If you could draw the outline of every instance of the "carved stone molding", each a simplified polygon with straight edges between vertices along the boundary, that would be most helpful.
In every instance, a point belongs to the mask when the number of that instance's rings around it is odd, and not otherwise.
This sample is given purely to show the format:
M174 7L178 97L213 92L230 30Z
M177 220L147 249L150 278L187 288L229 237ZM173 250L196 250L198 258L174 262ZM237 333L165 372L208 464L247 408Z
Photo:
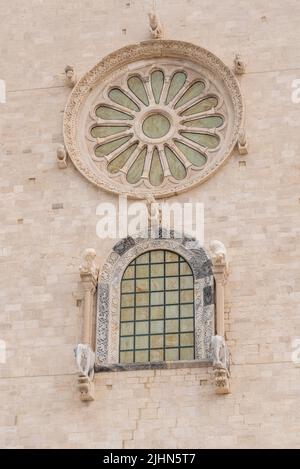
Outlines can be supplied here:
M94 376L95 354L93 350L92 337L93 310L94 300L94 296L96 289L99 269L95 262L96 254L95 249L89 248L83 252L83 260L79 270L84 293L83 314L83 320L82 343L80 343L74 348L76 362L79 374L78 379L78 387L80 394L80 399L84 401L93 400L93 380Z
M96 355L96 366L117 364L119 360L119 326L120 304L120 289L122 276L129 263L139 255L149 250L164 249L176 252L188 262L194 274L195 329L195 358L206 362L211 360L211 338L214 333L215 326L214 315L214 281L211 262L204 248L199 245L197 241L190 238L176 238L162 229L158 239L138 238L126 238L115 245L101 271L99 278L98 289Z
M77 82L71 94L64 113L64 137L68 154L77 168L86 178L97 186L117 194L122 193L134 198L139 198L151 193L157 198L170 196L188 189L202 182L212 175L230 155L237 142L244 117L243 102L238 82L233 72L219 59L210 52L193 44L184 42L157 39L127 46L107 56ZM141 133L140 124L144 122L148 116L146 107L140 106L142 116L127 123L130 128L125 134L138 142L143 138L143 144L151 148L158 144L160 163L163 167L164 177L163 182L157 186L150 184L147 176L153 156L146 159L143 176L137 182L129 183L126 177L130 166L138 154L129 159L122 169L110 174L107 169L109 157L95 158L95 147L109 137L97 138L91 137L91 127L100 123L106 125L96 114L96 109L101 103L105 105L112 84L123 90L125 80L132 75L139 75L147 91L150 85L146 78L156 69L161 69L165 77L165 88L163 94L167 92L167 84L175 72L181 70L187 73L188 85L197 79L204 82L203 97L216 96L218 104L207 113L207 118L211 114L223 116L223 127L215 129L206 129L205 134L214 136L220 142L216 148L202 147L202 153L206 159L205 164L201 167L186 163L184 156L176 149L177 155L185 167L186 176L180 180L170 174L166 158L163 151L164 145L170 145L171 150L175 151L171 145L172 139L185 141L183 115L180 116L181 106L177 113L175 105L155 104L150 105L149 109L152 113L158 111L169 121L170 130L165 137L148 142L146 135ZM199 145L193 141L189 141L189 146L198 151ZM134 100L133 94L126 87L126 95ZM115 104L116 109L124 111L124 107ZM197 100L190 100L191 107ZM142 145L137 151L142 150Z

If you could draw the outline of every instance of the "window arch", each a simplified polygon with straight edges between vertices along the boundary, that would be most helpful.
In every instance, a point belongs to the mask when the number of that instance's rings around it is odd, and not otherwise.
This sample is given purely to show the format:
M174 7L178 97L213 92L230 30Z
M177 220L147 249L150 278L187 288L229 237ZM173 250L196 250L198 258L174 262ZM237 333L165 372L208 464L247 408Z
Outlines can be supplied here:
M195 351L194 281L194 276L191 268L187 261L177 253L169 250L157 249L140 254L127 266L121 281L119 359L120 363L169 361L180 360L191 360L195 358Z
M106 369L127 369L139 367L152 367L152 362L139 362L129 361L130 356L120 362L120 316L122 305L122 280L126 270L139 260L142 260L142 255L159 250L171 252L186 261L193 273L194 307L194 360L206 362L211 362L211 339L215 332L215 304L214 279L211 260L205 249L195 239L187 237L175 237L173 232L162 229L158 238L150 239L142 236L133 238L129 237L123 239L116 243L108 257L106 263L102 266L98 281L97 296L96 366L97 370ZM184 361L184 353L180 361ZM121 351L129 350L124 347ZM132 336L132 333L123 335ZM133 280L129 278L124 280Z

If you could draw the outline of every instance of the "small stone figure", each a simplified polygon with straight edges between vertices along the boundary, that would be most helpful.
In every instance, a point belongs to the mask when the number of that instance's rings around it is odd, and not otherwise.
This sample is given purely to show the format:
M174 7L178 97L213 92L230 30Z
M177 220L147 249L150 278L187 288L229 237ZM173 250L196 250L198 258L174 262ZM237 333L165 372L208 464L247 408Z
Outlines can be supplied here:
M84 250L83 258L83 262L79 269L81 274L91 274L95 276L96 277L97 276L98 268L96 264L95 265L96 251L92 248L88 248Z
M162 213L160 205L155 199L155 197L151 194L150 194L146 196L146 201L148 213L148 227L149 229L158 228L161 226L162 218Z
M60 169L64 169L67 168L67 152L64 146L65 145L59 145L59 147L57 149L57 162L58 166Z
M217 240L212 240L210 243L209 248L211 253L212 261L216 264L226 264L227 260L227 252L225 247L223 243Z
M230 367L229 352L225 341L223 337L219 335L216 335L212 337L211 341L211 345L213 360L213 366L217 368L221 368L226 369L229 373Z
M73 66L69 65L68 64L65 68L65 73L68 85L68 86L73 87L74 87L77 82L77 77Z
M93 379L94 371L95 357L95 353L93 352L88 344L77 344L74 350L77 367L80 375L87 377L92 380Z
M239 154L242 155L248 154L248 147L246 135L245 129L241 129L239 133L237 145L238 147Z
M163 27L157 14L153 11L152 11L148 13L149 18L149 22L150 30L151 34L154 39L162 39L163 37Z
M241 58L239 54L236 54L234 60L234 73L238 75L240 75L244 74L246 69L246 65L244 61Z

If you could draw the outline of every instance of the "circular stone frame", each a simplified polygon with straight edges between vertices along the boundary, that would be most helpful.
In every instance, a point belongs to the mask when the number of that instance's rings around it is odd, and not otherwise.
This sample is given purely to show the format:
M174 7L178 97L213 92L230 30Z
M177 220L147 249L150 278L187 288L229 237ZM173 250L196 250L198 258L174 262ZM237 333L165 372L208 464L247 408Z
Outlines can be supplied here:
M65 145L68 153L75 166L81 174L96 186L116 194L122 194L134 198L144 198L151 192L156 198L167 197L187 190L203 182L215 173L215 172L231 154L237 142L239 134L244 122L244 106L239 84L234 74L222 61L209 51L193 44L185 42L172 40L152 40L124 47L108 55L80 79L73 89L68 100L64 113L63 128ZM227 119L231 119L231 129L229 137L216 158L212 160L211 164L207 165L191 180L187 177L181 181L175 186L168 183L162 187L142 188L121 184L115 179L106 175L103 171L97 170L96 166L89 162L87 155L83 152L81 143L82 135L80 131L82 113L87 116L90 110L85 108L85 102L92 91L111 75L115 74L119 69L138 61L147 60L164 59L164 58L191 62L199 66L199 72L207 71L212 82L217 81L222 87L221 91L229 97L231 104L231 111Z

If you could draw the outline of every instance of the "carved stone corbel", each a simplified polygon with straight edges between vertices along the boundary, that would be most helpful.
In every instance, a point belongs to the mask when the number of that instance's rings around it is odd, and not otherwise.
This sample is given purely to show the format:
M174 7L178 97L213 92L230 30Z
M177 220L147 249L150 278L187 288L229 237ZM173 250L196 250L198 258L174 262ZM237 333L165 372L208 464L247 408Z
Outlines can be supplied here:
M67 168L67 159L68 155L65 146L61 144L57 149L57 164L60 169L64 169Z
M69 87L73 88L77 82L78 81L77 76L74 69L74 66L70 65L65 66L65 70L66 80Z
M225 286L228 275L228 269L227 252L224 244L214 239L209 245L213 267L213 274L215 279L216 301L216 334L212 339L211 346L212 350L213 362L215 385L217 394L225 394L230 392L230 365L229 352L225 340L225 324L224 317L225 295Z
M92 324L93 314L94 294L96 290L99 270L95 262L96 254L94 249L89 248L84 251L83 258L83 262L79 269L82 284L84 292L83 315L83 322L82 343L78 344L75 349L75 357L79 373L78 380L78 387L80 394L80 399L83 401L87 401L94 400L94 382L93 384L94 373L95 355L92 344Z

